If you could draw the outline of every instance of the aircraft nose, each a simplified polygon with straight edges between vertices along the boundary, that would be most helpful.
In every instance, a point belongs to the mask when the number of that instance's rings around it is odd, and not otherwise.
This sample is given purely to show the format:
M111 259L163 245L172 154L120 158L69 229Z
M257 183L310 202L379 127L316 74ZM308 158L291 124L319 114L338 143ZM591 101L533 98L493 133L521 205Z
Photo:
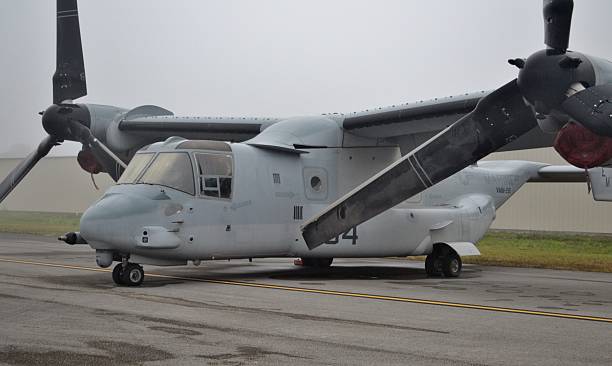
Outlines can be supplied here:
M133 237L132 232L135 228L141 226L135 221L140 221L155 211L156 206L154 202L144 197L138 197L133 195L117 193L112 193L104 196L97 202L85 211L80 220L80 233L93 248L102 248L111 246L118 249L132 245L129 239Z

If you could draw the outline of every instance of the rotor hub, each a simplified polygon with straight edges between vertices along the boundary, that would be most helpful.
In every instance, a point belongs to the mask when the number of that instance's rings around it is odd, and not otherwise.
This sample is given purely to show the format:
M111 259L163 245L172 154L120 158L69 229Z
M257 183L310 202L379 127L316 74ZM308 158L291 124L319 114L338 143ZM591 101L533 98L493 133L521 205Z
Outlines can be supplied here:
M47 133L59 140L68 140L81 142L83 138L81 135L83 129L77 126L89 128L91 120L90 113L84 105L53 104L45 110L42 116L42 124Z
M559 53L552 50L541 50L530 56L526 61L524 67L519 71L518 84L523 95L535 108L538 113L549 114L554 109L558 109L567 97L567 92L574 83L581 83L586 87L595 85L595 74L588 58L581 54L575 52Z

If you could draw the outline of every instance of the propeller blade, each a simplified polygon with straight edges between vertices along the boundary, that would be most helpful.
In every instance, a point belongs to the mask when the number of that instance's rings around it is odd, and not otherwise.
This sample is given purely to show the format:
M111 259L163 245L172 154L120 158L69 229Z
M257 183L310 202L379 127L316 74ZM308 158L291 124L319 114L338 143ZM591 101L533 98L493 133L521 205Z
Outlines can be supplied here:
M612 137L612 84L605 84L597 86L590 87L580 91L572 95L563 102L562 109L576 121L585 127L599 135L604 136Z
M57 0L57 28L56 61L56 68L53 78L53 104L59 104L68 100L73 100L83 96L87 95L86 81L77 5L77 0Z
M535 127L537 123L533 112L523 99L515 79L483 98L472 112L466 115L412 152L391 165L331 205L322 213L306 222L302 229L302 233L307 245L311 249L413 196L493 152Z
M543 8L543 12L545 28L545 44L549 47L563 53L568 49L572 16L574 3L573 0L544 0Z
M0 201L1 203L21 181L35 165L40 159L47 155L53 146L57 144L57 140L53 136L48 136L43 140L42 140L37 149L31 153L14 168L9 174L0 184Z

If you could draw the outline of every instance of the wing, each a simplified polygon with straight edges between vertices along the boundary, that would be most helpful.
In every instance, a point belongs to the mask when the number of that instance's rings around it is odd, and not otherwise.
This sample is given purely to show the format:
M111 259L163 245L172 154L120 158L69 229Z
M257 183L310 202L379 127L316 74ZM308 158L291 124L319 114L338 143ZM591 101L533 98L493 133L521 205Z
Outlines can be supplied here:
M485 91L446 98L438 98L428 101L422 101L383 108L379 108L350 114L344 119L343 128L357 135L365 137L392 137L411 133L438 132L473 110L481 98L489 93Z
M188 117L176 116L169 110L153 105L144 105L135 108L125 113L117 124L117 128L120 132L139 136L151 142L158 141L173 136L179 136L190 139L218 140L239 142L253 138L268 126L278 121L280 119L261 117Z
M125 119L119 122L118 127L120 131L145 137L150 137L157 141L172 136L179 136L190 139L196 139L230 141L236 142L245 141L256 136L265 128L276 121L275 119L265 118L239 117L241 118L223 117L190 117L168 116L148 116L129 119Z
M491 92L481 91L462 95L415 102L347 114L343 122L344 130L356 135L369 138L383 138L400 146L403 155L411 151L460 119L475 109L478 102ZM540 128L536 127L512 142L502 147L497 151L509 151L553 146L555 135L544 133Z

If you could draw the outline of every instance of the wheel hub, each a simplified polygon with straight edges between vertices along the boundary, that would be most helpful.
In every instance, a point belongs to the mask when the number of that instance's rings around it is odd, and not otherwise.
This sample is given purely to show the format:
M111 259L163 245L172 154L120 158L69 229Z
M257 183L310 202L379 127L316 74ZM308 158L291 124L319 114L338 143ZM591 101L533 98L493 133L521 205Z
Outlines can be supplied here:
M135 283L139 281L140 281L141 277L140 271L139 270L135 268L136 269L132 269L129 274L130 281Z

